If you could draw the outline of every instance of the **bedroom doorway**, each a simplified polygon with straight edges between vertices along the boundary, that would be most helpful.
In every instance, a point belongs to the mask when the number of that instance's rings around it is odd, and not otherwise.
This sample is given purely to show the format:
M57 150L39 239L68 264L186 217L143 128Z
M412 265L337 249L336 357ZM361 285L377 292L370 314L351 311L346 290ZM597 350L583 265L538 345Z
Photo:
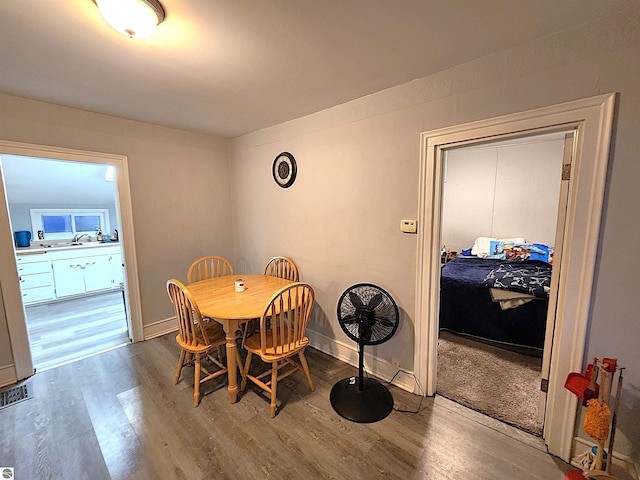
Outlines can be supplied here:
M544 420L543 438L549 453L568 462L575 450L575 432L577 408L575 398L564 388L567 372L582 370L588 339L587 330L595 273L616 97L615 93L602 95L421 133L419 186L418 243L414 364L417 380L426 386L426 395L435 395L437 383L437 349L439 316L442 185L444 154L449 149L504 139L520 138L533 135L569 131L576 131L567 190L567 211L564 224L564 240L555 248L552 281L558 282L556 290L563 293L554 300L556 307L553 334L546 337L552 344L547 383L548 390Z
M442 271L440 301L440 326L438 342L437 393L460 404L532 434L542 436L546 395L540 395L541 378L548 376L543 370L544 358L550 358L550 351L545 352L545 331L553 331L554 307L550 313L550 327L546 327L554 246L562 237L556 239L556 226L564 224L567 198L560 193L563 163L570 163L573 132L556 132L451 149L445 152L442 182ZM489 274L508 267L517 267L522 277L509 270L509 281L495 281L500 288L489 288L482 285ZM497 239L509 239L510 243L500 244ZM518 263L506 259L517 257Z

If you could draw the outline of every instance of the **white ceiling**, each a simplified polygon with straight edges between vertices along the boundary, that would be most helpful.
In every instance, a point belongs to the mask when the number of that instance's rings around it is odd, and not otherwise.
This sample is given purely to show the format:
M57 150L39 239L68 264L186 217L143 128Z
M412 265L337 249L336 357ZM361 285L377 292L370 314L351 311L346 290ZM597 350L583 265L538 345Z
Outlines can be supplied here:
M74 205L81 207L113 205L116 194L115 182L105 181L106 165L54 160L12 155L2 155L0 160L7 199L10 205L21 204L36 205L43 208L56 206L70 208Z
M93 0L0 0L0 92L170 127L233 137L296 118L458 65L601 17L632 5L636 0L161 0L167 16L154 35L146 39L129 39L114 31L101 18Z

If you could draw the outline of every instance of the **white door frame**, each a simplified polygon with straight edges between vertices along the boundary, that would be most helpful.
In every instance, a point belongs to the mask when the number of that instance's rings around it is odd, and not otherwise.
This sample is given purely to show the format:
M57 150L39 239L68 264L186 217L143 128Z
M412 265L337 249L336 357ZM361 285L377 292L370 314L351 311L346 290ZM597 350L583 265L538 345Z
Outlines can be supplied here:
M143 340L142 316L140 304L140 294L135 246L127 156L86 151L0 140L0 155L9 154L72 161L115 165L117 183L117 195L116 204L119 204L121 227L121 240L126 268L127 316L129 320L129 333L134 343ZM34 374L23 304L21 298L8 209L6 197L0 201L0 263L3 267L0 271L0 280L15 370L15 380L19 381ZM1 196L5 196L3 185L0 177Z
M553 337L544 437L550 453L568 461L570 457L576 422L577 398L563 387L567 374L572 371L581 371L583 367L594 275L616 94L613 93L585 99L422 133L419 184L419 207L416 306L416 340L414 352L415 372L420 383L426 385L427 395L435 395L436 387L441 227L443 156L446 149L496 140L570 130L575 130L577 134L569 190L555 327Z

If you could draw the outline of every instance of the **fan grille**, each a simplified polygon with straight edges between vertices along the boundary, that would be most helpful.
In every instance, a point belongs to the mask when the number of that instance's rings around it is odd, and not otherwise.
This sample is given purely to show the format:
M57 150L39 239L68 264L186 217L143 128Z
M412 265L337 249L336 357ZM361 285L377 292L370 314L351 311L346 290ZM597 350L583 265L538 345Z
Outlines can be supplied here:
M359 284L351 287L342 294L338 304L338 317L341 327L350 338L365 345L376 345L384 342L394 334L398 326L399 312L397 306L391 296L383 289L372 284Z

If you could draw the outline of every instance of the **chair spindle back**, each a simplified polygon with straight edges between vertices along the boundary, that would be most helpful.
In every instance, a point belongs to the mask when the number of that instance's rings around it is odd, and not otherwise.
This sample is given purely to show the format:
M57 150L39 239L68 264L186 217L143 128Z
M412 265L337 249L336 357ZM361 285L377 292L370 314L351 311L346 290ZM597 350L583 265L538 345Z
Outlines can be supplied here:
M315 295L313 289L309 284L298 282L283 288L274 295L267 306L260 320L261 351L265 354L268 348L271 355L285 355L290 352L295 352L308 343L305 334L313 305Z
M233 269L230 263L225 258L218 256L206 256L194 261L187 272L188 283L193 283L204 280L221 276L233 275Z
M167 282L167 292L173 304L177 322L179 327L179 334L183 342L192 347L196 347L210 344L206 329L204 327L203 318L196 303L192 299L188 289L178 279L172 279Z
M294 262L290 258L282 256L276 256L269 260L265 266L264 275L273 276L289 280L295 282L299 282L298 270Z

